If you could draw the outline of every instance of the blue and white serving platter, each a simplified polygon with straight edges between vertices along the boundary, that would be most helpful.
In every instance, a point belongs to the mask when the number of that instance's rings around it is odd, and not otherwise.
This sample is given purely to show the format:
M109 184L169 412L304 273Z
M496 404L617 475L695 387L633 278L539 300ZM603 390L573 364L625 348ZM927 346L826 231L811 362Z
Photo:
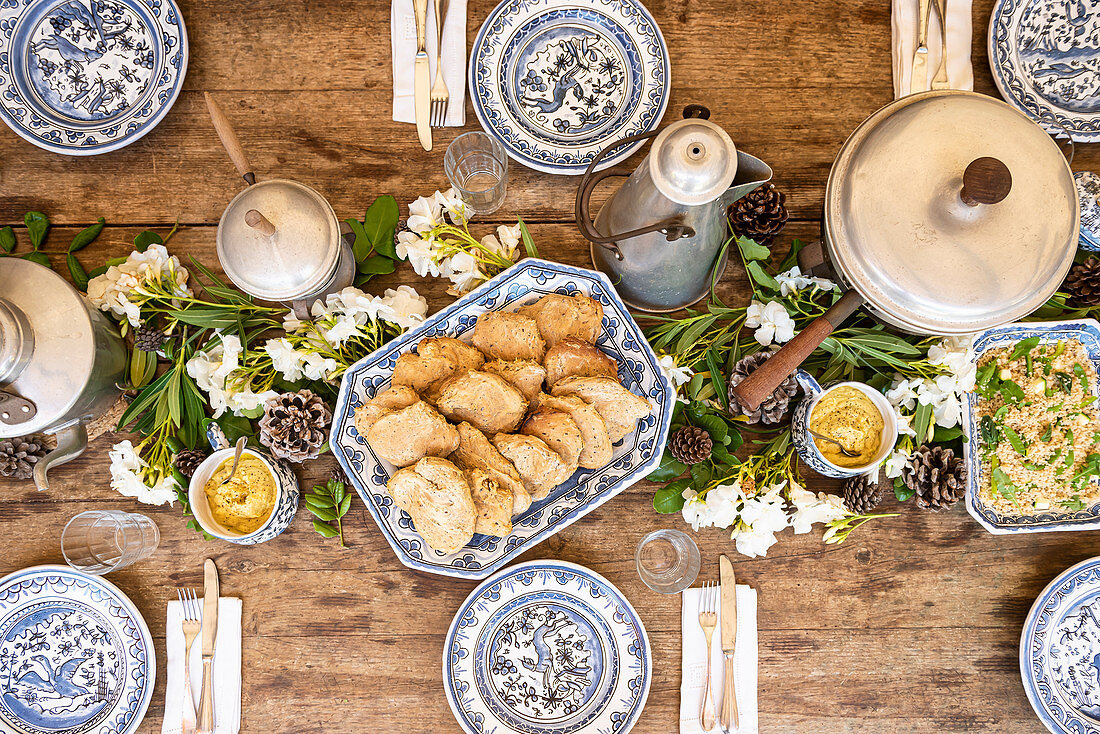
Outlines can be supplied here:
M138 729L153 694L157 663L152 638L145 622L132 602L110 582L61 566L39 566L18 571L0 579L0 732L6 734L127 734Z
M11 129L29 142L51 151L69 155L93 155L112 151L134 142L154 128L170 110L182 87L188 63L188 44L184 21L174 0L3 0L0 4L0 116Z
M1100 139L1100 0L997 0L991 17L988 36L988 48L991 70L1002 97L1054 133L1066 130L1076 142L1094 142Z
M1020 652L1021 675L1028 698L1039 719L1054 734L1094 734L1100 730L1100 557L1086 560L1068 569L1052 581L1037 598L1028 615L1021 635Z
M485 578L512 559L595 509L649 474L660 462L671 420L676 395L661 371L655 354L604 273L527 258L429 318L418 328L407 332L351 367L343 377L335 408L330 441L335 457L353 484L401 562L410 568L458 578ZM455 554L442 554L423 543L407 513L395 507L385 485L395 467L380 459L354 427L354 409L390 385L394 364L401 354L412 351L422 338L446 336L461 338L471 332L480 314L490 311L514 310L549 293L583 294L598 300L605 312L597 346L619 363L619 380L634 393L650 400L654 412L639 421L637 429L614 446L612 462L597 470L581 469L522 514L513 517L513 533L504 539L476 534L469 544Z
M575 732L613 732L624 734L635 724L647 699L651 678L651 652L645 628L632 606L614 586L598 574L572 563L550 560L525 562L501 571L475 589L458 610L448 632L443 653L443 674L448 701L458 722L467 734L508 731L529 734L571 734Z
M488 16L474 40L469 63L469 83L475 111L483 128L503 143L512 159L541 172L580 175L599 151L623 137L655 130L667 107L670 87L670 66L666 44L653 17L638 0L504 0ZM604 159L599 168L610 166L628 157L643 141L639 141Z
M1072 531L1100 529L1100 504L1075 512L1062 509L1054 509L1021 516L1002 515L983 503L980 496L983 476L983 463L981 459L981 439L978 427L978 395L973 392L966 394L963 406L962 426L967 439L964 445L964 458L967 468L966 507L970 515L992 534L1007 534L1031 532ZM974 346L977 360L990 349L1010 347L1021 340L1037 336L1043 344L1061 341L1079 341L1096 370L1100 375L1100 324L1093 318L1061 321L1016 323L988 330L977 337ZM1100 396L1100 386L1093 384L1091 392Z

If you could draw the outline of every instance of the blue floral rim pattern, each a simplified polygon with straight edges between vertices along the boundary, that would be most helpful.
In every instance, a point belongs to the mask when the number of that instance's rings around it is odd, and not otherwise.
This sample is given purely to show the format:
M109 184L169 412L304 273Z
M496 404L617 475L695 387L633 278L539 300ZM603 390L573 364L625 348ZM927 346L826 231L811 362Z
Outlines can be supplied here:
M999 534L1031 532L1087 530L1100 528L1100 504L1075 512L1053 510L1032 515L1014 516L1002 515L981 502L980 491L983 476L978 425L978 397L974 392L965 395L962 423L967 440L964 444L964 456L967 467L966 507L969 513L990 533ZM986 351L1010 346L1021 340L1038 336L1043 344L1063 340L1080 341L1095 369L1100 375L1100 322L1090 319L1049 322L1017 323L989 330L981 334L975 341L975 358L979 360ZM1093 394L1100 394L1097 385L1093 385Z
M407 332L351 367L344 375L335 407L330 439L333 453L401 562L410 568L460 578L484 579L507 562L589 513L650 473L659 464L670 425L675 394L661 370L657 358L606 276L600 272L527 258L429 318L418 328ZM449 336L460 337L473 329L479 315L488 311L509 310L549 293L584 294L596 299L604 308L604 319L596 345L619 363L619 378L629 390L650 400L654 413L640 420L637 429L613 447L611 463L597 470L581 469L522 514L513 518L513 532L506 539L477 535L458 554L444 555L424 545L406 512L395 507L385 487L393 468L380 460L354 426L354 410L379 391L388 387L397 358L427 337Z
M443 674L448 702L460 726L468 734L507 730L529 734L573 734L577 732L616 732L624 734L635 724L647 700L652 675L651 650L645 628L634 609L617 588L601 576L576 564L558 561L530 561L500 571L475 589L459 608L448 631L443 652Z

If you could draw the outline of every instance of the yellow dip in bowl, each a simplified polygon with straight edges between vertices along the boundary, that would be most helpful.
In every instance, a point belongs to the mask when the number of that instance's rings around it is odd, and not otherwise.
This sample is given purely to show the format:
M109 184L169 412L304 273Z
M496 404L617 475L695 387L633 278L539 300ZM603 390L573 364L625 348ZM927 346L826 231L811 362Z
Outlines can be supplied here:
M874 459L880 450L884 419L879 409L865 393L855 387L843 385L826 392L812 409L808 427L816 432L841 442L849 451L856 452L858 456L846 456L836 444L814 438L815 444L825 459L835 465L846 468L867 466Z
M266 464L254 455L246 453L241 456L236 472L228 482L221 484L229 476L233 461L231 456L222 462L204 486L204 491L214 521L227 530L244 535L251 534L263 526L270 516L275 506L277 489L275 479Z

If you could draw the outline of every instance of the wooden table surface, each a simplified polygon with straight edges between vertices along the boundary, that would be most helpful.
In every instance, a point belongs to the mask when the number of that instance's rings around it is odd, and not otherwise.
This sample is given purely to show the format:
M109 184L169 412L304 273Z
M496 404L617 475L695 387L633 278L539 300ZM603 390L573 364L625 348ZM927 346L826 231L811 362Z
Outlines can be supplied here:
M192 53L184 91L159 128L123 151L84 159L47 154L0 127L0 221L18 225L27 209L43 210L56 224L46 249L62 252L75 231L103 215L110 226L80 257L89 268L128 251L136 231L183 223L170 248L216 266L215 228L224 205L242 186L210 126L201 92L211 90L233 121L260 177L296 178L325 193L340 216L360 216L376 195L390 192L403 204L446 185L441 156L457 130L437 131L435 152L420 149L413 126L390 121L389 3L330 0L182 0ZM997 538L984 532L959 505L937 515L906 504L896 517L859 529L843 546L822 546L819 532L794 537L787 529L765 559L734 558L739 579L759 590L760 731L785 732L1042 732L1020 685L1017 644L1023 620L1036 594L1062 569L1100 552L1100 534L1079 532ZM153 558L110 576L141 608L157 641L158 671L155 698L140 732L159 730L164 701L164 608L178 586L200 586L202 559L212 556L220 567L224 593L244 598L244 732L458 732L441 687L442 640L455 610L475 584L409 571L397 561L363 506L357 502L346 523L347 550L315 534L303 509L285 535L251 549L203 539L185 527L177 508L140 507L110 490L107 451L117 437L110 433L92 444L83 457L54 472L51 491L41 495L28 483L0 482L0 572L60 561L59 536L69 516L94 507L145 511L157 521L164 539ZM666 121L676 120L683 105L702 101L741 148L770 162L793 214L780 244L817 233L827 171L843 140L863 118L891 99L888 1L744 0L654 0L647 2L669 43L673 90ZM659 527L683 527L680 516L658 516L651 508L652 485L642 482L522 557L576 561L606 576L632 600L648 630L655 660L650 697L635 732L676 731L680 680L679 599L649 592L635 574L632 553L642 535ZM506 203L493 222L528 221L543 255L572 264L588 264L587 247L571 221L576 178L547 176L512 164ZM995 94L983 49L992 0L976 0L974 60L978 91ZM420 280L405 266L371 288L409 282L428 297L433 311L450 301L440 280ZM696 535L706 563L701 579L717 579L717 555L734 551L725 531L709 530ZM744 272L731 267L722 286L729 299L745 298ZM471 0L467 28L471 40L493 0ZM334 464L328 457L305 466L300 479L308 488ZM1081 146L1073 168L1100 168L1100 150Z

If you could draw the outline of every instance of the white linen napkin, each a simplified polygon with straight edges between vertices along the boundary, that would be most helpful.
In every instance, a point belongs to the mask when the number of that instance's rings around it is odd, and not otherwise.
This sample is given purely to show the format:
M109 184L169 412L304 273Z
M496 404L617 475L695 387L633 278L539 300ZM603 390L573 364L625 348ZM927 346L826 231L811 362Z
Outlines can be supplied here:
M919 0L892 0L892 62L895 99L909 95L913 57L917 45L919 29ZM973 90L974 82L971 58L972 42L972 0L947 0L946 13L948 20L948 80L950 89ZM930 83L939 66L942 40L939 17L934 2L929 18L927 70Z
M415 123L414 94L414 61L417 49L415 19L412 0L391 0L391 41L393 76L393 119L398 122ZM444 80L448 88L449 101L445 126L458 127L465 125L466 55L466 20L467 0L444 0L445 17L443 47ZM429 0L427 16L427 49L429 56L430 84L434 84L437 62L438 35L433 1Z
M239 598L219 597L218 626L213 667L213 694L215 718L215 734L238 734L241 724L241 630L242 604ZM180 601L170 601L168 605L166 629L167 667L166 695L162 734L182 734L183 691L181 682L183 675L184 638L181 627L182 613ZM194 704L198 707L202 681L201 634L192 645L190 660L190 673Z
M757 615L757 591L746 585L736 585L737 631L734 661L736 697L740 724L737 734L758 734L757 676L758 672ZM680 711L680 734L703 734L699 719L705 677L707 646L698 618L701 589L692 587L682 593L682 673ZM715 630L710 657L712 698L714 702L716 722L721 708L724 675L724 659L721 649L721 610L718 608L718 625Z

